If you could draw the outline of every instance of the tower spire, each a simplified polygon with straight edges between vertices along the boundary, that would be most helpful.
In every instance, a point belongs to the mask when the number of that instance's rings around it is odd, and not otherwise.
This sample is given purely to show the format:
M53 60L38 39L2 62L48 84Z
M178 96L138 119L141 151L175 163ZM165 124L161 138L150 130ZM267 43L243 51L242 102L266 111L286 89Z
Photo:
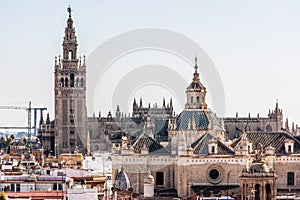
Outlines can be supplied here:
M200 80L198 70L197 57L195 54L195 66L194 67L195 71L193 75L193 82L199 82Z
M67 25L65 28L65 33L62 46L63 46L63 59L68 61L69 62L71 60L76 60L77 58L77 48L78 44L77 43L77 39L75 29L73 25L73 20L71 17L71 13L72 11L70 5L67 9L68 13L69 13L69 17L67 21Z
M199 73L197 71L198 67L197 62L197 56L195 54L195 64L194 69L195 67L195 73Z

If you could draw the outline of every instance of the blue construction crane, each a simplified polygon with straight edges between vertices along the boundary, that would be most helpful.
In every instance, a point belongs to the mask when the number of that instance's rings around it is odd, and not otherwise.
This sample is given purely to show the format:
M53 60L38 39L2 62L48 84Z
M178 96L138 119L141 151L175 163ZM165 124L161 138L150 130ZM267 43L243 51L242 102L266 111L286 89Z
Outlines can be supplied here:
M31 107L31 100L28 107L16 106L0 106L0 109L11 109L22 110L26 110L28 114L28 126L26 127L0 127L0 129L27 129L28 131L28 138L32 137L31 136L31 128L32 130L31 123L31 112L33 109L34 113L34 136L36 136L36 132L37 128L36 124L37 120L37 110L40 110L41 114L41 116L43 115L43 111L48 109L45 107Z

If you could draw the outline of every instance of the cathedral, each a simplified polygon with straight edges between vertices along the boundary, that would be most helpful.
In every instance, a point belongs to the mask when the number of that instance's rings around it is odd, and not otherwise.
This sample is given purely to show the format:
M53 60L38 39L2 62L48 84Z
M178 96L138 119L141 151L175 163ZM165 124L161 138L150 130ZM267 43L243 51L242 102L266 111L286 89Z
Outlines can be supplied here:
M256 129L253 131L245 129L241 134L232 140L228 140L222 119L218 118L215 113L210 110L206 102L206 89L200 81L196 59L195 68L191 84L186 88L186 103L185 108L178 116L169 118L168 129L168 142L163 143L158 141L153 136L151 128L145 125L141 134L134 138L123 136L120 146L114 144L111 149L113 156L113 168L115 172L112 176L117 177L120 169L125 172L135 192L144 193L144 178L150 171L155 181L155 192L161 196L173 195L186 199L195 199L199 197L212 196L219 197L226 192L228 196L244 199L277 199L288 193L300 194L298 177L300 156L300 143L299 138L284 130L260 130ZM276 104L275 113L283 114ZM278 123L279 127L283 125Z
M68 16L62 46L62 56L55 57L54 66L54 93L55 119L51 121L48 114L46 122L41 119L37 135L46 154L55 156L65 153L80 153L87 156L95 152L111 152L113 161L113 181L116 191L126 189L129 194L145 194L145 177L150 177L154 185L155 195L180 197L186 199L195 199L207 196L220 196L224 195L246 199L275 199L288 194L300 194L299 164L300 158L300 139L298 126L290 128L287 119L284 125L283 112L277 102L274 110L270 110L268 116L246 117L230 117L220 118L210 108L206 101L207 89L201 82L197 58L195 58L194 70L191 82L186 89L186 101L185 108L178 114L174 113L172 100L162 100L162 107L146 105L141 98L138 102L135 98L132 107L132 114L126 116L118 106L113 114L111 110L107 115L87 117L86 100L86 77L87 69L85 57L78 57L77 52L78 44L70 7ZM122 179L126 179L126 183L121 183Z

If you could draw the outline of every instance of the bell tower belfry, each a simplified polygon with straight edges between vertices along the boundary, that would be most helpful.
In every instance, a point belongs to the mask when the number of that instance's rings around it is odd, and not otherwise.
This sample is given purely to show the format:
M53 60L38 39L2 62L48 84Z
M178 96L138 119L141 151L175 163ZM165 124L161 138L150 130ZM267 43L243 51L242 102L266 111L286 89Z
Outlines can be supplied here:
M85 55L82 62L77 56L77 46L78 46L75 29L73 25L73 20L71 16L72 9L69 6L67 10L69 14L62 44L63 50L63 57L55 57L55 72L54 72L55 88L55 155L58 155L62 153L74 153L74 151L78 151L82 153L89 153L89 146L87 143L87 122L86 99L86 74Z

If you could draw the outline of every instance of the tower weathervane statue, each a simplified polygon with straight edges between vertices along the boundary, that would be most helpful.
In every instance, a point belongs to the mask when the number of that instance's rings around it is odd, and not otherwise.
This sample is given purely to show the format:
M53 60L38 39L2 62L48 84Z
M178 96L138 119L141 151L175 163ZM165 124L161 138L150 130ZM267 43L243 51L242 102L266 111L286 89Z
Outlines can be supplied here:
M69 17L71 17L71 13L72 11L70 5L69 6L67 9L67 10L69 13Z

